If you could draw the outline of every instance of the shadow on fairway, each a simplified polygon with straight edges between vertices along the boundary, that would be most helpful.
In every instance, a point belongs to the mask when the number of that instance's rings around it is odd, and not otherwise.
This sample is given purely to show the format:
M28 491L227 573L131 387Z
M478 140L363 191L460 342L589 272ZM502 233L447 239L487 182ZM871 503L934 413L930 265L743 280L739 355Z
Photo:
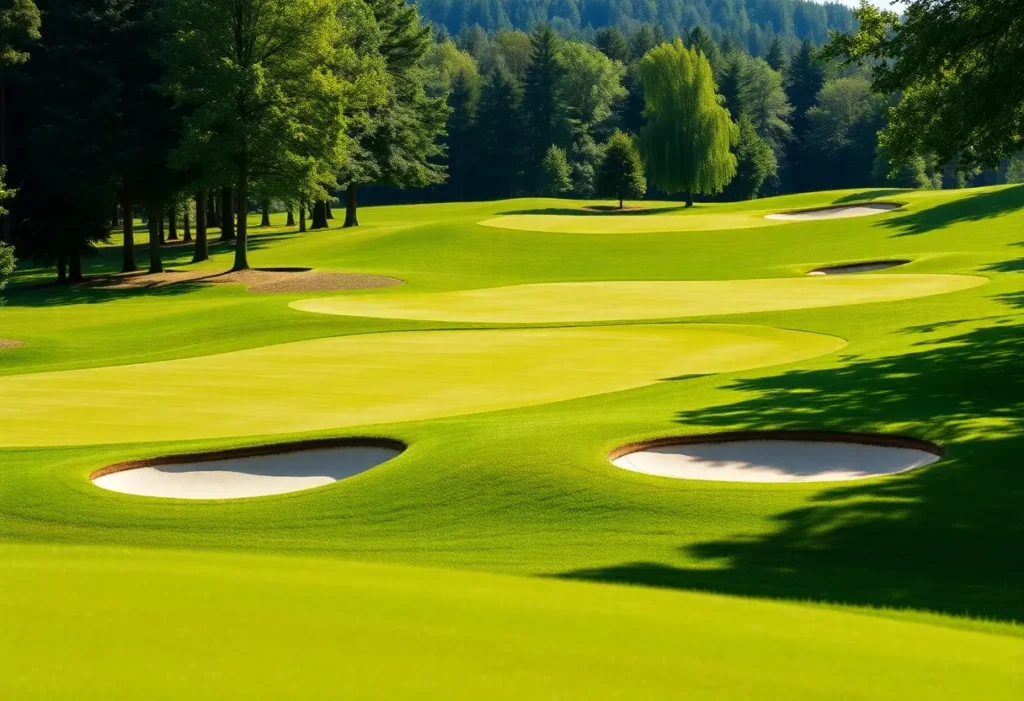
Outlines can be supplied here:
M960 198L922 210L909 212L903 216L890 217L878 222L875 226L893 229L897 232L895 236L917 235L963 222L973 222L996 217L1013 210L1024 208L1024 185L1022 185Z
M861 202L878 198L889 198L910 192L912 190L898 189L877 189L864 192L847 195L834 200L834 204L841 204Z
M77 304L94 304L120 300L142 295L153 296L177 296L212 286L199 280L178 282L168 285L119 289L104 289L96 283L120 272L122 261L122 251L120 247L104 247L94 254L83 258L83 273L86 279L83 283L60 285L54 281L55 273L50 269L27 266L15 272L4 295L11 306L38 307ZM161 260L165 271L179 270L191 265L195 244L176 241L161 247ZM248 249L250 255L281 241L303 235L294 230L267 233L257 233L249 238ZM235 241L218 241L215 233L208 245L209 255L232 254L235 248ZM136 243L135 256L139 271L148 269L149 243ZM210 274L226 273L232 264L226 259L223 271L212 270Z
M504 215L565 215L598 217L621 216L641 216L679 212L687 209L684 204L679 206L659 207L636 209L626 209L622 210L614 209L601 210L597 209L571 208L548 208L513 210L504 211L497 214ZM689 208L690 212L697 213L703 209L699 204Z
M792 371L773 377L739 380L731 388L754 398L678 415L678 422L689 427L741 426L749 428L866 431L898 432L934 441L947 450L947 457L933 466L898 477L825 488L801 508L778 515L772 531L683 547L683 553L708 561L708 568L679 568L664 563L632 562L606 568L570 571L557 577L711 591L738 595L918 609L1024 622L1024 461L1024 318L1005 316L993 327L970 330L941 341L920 341L920 350L898 357L860 360L838 369ZM905 331L917 335L931 327Z

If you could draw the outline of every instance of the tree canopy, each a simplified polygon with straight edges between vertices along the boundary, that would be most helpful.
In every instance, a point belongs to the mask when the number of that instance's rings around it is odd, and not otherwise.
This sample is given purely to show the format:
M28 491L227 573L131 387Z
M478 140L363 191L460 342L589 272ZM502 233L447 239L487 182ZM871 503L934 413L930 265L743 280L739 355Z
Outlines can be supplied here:
M650 179L658 188L671 193L686 193L688 206L692 204L692 194L719 194L736 173L736 158L730 149L737 136L736 127L716 90L710 63L701 53L677 40L654 48L642 60L639 67L646 103L644 113L647 123L640 131L640 147Z

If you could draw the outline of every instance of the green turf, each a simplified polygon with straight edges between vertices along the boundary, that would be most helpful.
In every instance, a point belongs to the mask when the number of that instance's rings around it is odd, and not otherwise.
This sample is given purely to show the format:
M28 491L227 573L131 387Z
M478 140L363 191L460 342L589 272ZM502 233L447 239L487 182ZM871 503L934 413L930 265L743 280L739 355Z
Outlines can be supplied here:
M487 323L550 323L693 317L838 306L905 299L957 291L985 284L988 279L971 276L903 274L876 274L872 275L708 281L621 281L537 284L463 291L405 295L320 298L292 302L291 307L303 311L354 316Z
M182 285L151 291L33 288L53 274L25 267L17 275L0 316L0 337L25 340L25 347L0 352L4 407L30 400L45 405L47 434L0 450L0 540L15 544L1 559L16 571L0 590L16 607L2 617L21 670L73 659L55 673L2 676L18 698L160 697L150 681L195 698L272 696L285 671L255 689L237 681L251 665L265 670L283 625L300 649L319 635L303 625L338 623L324 651L333 662L355 648L359 684L373 676L385 696L402 695L402 681L380 636L438 646L435 657L405 649L420 671L406 695L558 697L597 697L587 679L605 680L604 694L630 699L640 682L645 696L710 698L879 697L942 696L929 679L957 698L1021 696L1018 643L1024 617L1024 469L1024 248L1024 187L946 192L833 192L696 208L696 216L778 211L883 198L906 202L905 211L870 217L731 230L615 236L499 230L478 223L502 215L580 206L555 200L366 208L359 231L253 230L251 262L261 266L300 266L395 275L407 284L386 292L352 292L345 299L399 301L469 290L564 282L799 280L813 267L888 257L915 261L886 275L956 275L988 278L986 285L909 299L706 317L700 321L772 327L848 341L842 350L793 362L706 375L678 366L655 378L650 364L626 387L573 379L575 365L599 354L582 344L562 377L550 379L555 357L532 355L551 383L502 378L499 387L552 393L525 406L509 397L478 398L491 412L434 417L275 435L284 395L268 390L297 376L291 361L238 387L216 390L235 369L199 374L195 400L180 404L182 386L170 376L150 376L141 396L127 381L189 358L200 367L221 352L276 353L292 342L399 331L389 337L437 337L421 330L519 339L524 332L470 323L310 314L287 306L312 295L257 295L233 286ZM947 449L945 459L920 471L855 484L743 485L662 479L618 470L605 460L610 449L640 438L754 428L897 432L933 441ZM395 437L411 447L393 462L326 488L262 499L187 503L108 493L87 481L90 471L125 459L307 437L368 434ZM181 659L187 638L222 663L213 682L200 664L158 675L140 659ZM104 377L83 406L80 386L56 382L36 398L10 387L43 387L39 373L94 370ZM128 655L125 686L97 690L98 650ZM304 391L337 396L366 389L341 353L336 378ZM485 366L463 377L455 363L436 355L435 380L464 395ZM369 595L390 581L388 594L342 605L334 593L365 571ZM558 583L553 578L730 594L731 598ZM491 591L489 603L453 614L444 581L465 604L476 587ZM725 648L760 654L764 665L738 671L721 659ZM88 273L112 272L121 255L113 246L88 261ZM487 645L503 622L510 627L508 665ZM595 333L639 334L661 327L627 319ZM296 694L325 696L314 675L287 678ZM302 554L310 560L277 559L234 565L246 553ZM693 639L672 637L694 619L697 641L716 636L707 658ZM196 600L231 624L218 626L189 614ZM338 563L339 559L446 568L447 572ZM104 444L68 446L58 436L99 436L106 421ZM261 627L255 610L270 590L274 624ZM209 270L229 267L231 248L217 243ZM187 248L165 250L168 265L189 269ZM657 663L628 655L659 639ZM483 681L465 677L459 658L477 659ZM834 631L857 664L839 666ZM627 609L619 623L598 615L618 602ZM232 412L255 397L268 399L257 413ZM600 639L620 645L608 659L594 651ZM994 651L975 654L973 637L984 633ZM0 425L0 442L9 445L16 415ZM653 607L649 625L671 627L649 635L639 611ZM687 325L671 323L663 331L685 342ZM765 683L764 693L750 692L742 673ZM387 632L366 631L365 620L389 621ZM179 631L158 640L154 619ZM708 660L701 673L686 674L689 659ZM323 341L347 348L383 340ZM348 688L354 697L375 693L366 685ZM564 656L578 662L571 672L555 663ZM498 579L454 569L517 575ZM48 544L104 546L92 552ZM801 676L785 661L806 660ZM188 557L153 548L193 549ZM604 376L600 363L579 368Z
M0 377L0 395L9 398L0 406L1 446L36 446L158 441L278 434L421 419L494 410L630 389L680 375L720 373L796 361L840 350L846 343L834 337L762 327L722 324L556 329L413 332L346 336L289 343L221 354L143 364ZM154 411L153 390L160 387L159 411ZM188 421L167 421L167 415L190 417Z
M34 623L0 637L5 672L0 681L3 698L84 699L278 698L349 698L624 699L673 697L678 689L691 699L1012 699L1024 666L1024 638L986 630L948 629L920 620L893 620L825 608L746 601L732 598L383 565L341 563L301 558L237 556L74 548L4 547L0 549L0 618L32 619Z

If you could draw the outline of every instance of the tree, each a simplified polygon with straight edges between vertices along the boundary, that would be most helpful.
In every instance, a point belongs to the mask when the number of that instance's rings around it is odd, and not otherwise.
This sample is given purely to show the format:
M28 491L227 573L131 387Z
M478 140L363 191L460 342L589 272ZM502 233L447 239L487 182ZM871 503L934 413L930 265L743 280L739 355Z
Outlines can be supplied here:
M764 59L772 69L780 73L785 73L787 66L787 59L780 40L777 35L772 42Z
M820 92L815 106L808 111L809 129L806 143L813 179L819 189L866 186L871 183L877 140L876 135L882 124L883 100L872 94L869 81L863 77L852 76L828 81Z
M381 39L377 50L383 61L386 90L381 106L369 106L369 120L365 123L366 129L360 134L358 147L364 160L360 172L343 171L339 180L345 184L347 199L345 227L357 226L356 188L359 183L370 182L401 187L422 187L443 182L446 176L444 164L437 160L445 154L442 140L449 112L445 94L433 97L426 94L426 82L430 74L423 63L431 45L430 26L421 24L415 5L408 5L402 0L368 0L367 4L379 30Z
M718 45L706 31L698 25L694 27L687 36L687 45L691 48L695 49L707 59L712 68L713 74L717 74L721 66L721 53Z
M731 52L724 57L722 64L722 69L719 75L718 86L719 94L723 97L725 105L729 110L731 118L735 121L739 121L742 109L741 93L747 56L738 52Z
M0 242L0 293L4 290L7 282L7 278L14 270L15 262L14 251L12 247ZM5 184L6 176L6 167L0 164L0 203L12 197L15 193L7 188ZM4 207L0 206L0 216L6 216L8 212ZM3 305L3 298L0 298L0 305Z
M640 60L651 50L661 44L665 41L664 35L660 27L648 24L641 24L635 28L629 37L632 60Z
M595 126L611 117L613 103L627 94L621 83L626 69L622 64L609 58L592 46L578 42L566 41L560 47L556 57L559 68L559 76L556 86L556 98L577 131L586 134Z
M739 97L740 105L740 113L748 116L759 134L772 148L778 159L783 156L786 144L792 138L792 129L788 120L793 111L782 85L782 76L771 68L763 59L747 59L741 80Z
M737 160L737 174L725 191L729 199L753 199L757 197L764 183L777 175L778 165L775 154L771 147L758 133L750 119L745 115L739 118L738 126L739 136L735 152Z
M544 177L544 188L543 193L547 196L558 196L571 190L572 186L570 179L570 168L566 156L565 151L557 146L553 145L549 149L542 162L542 166Z
M597 173L597 191L600 196L619 199L619 210L624 207L624 199L642 197L647 188L640 156L631 138L619 130L612 134L605 147L604 156Z
M33 0L7 0L0 8L0 167L5 168L8 164L7 141L7 83L13 68L26 62L30 58L26 48L33 42L40 38L40 13ZM9 213L3 213L3 226L0 241L8 242L12 239Z
M542 25L536 28L531 36L532 46L532 60L525 82L522 105L527 132L530 136L527 151L527 179L533 189L538 189L542 182L542 172L541 163L550 145L564 143L565 137L558 131L563 115L563 106L560 101L557 87L563 72L558 60L558 39L550 27Z
M815 105L818 95L824 84L824 70L816 58L813 46L809 41L805 41L790 63L786 77L786 88L789 101L793 108L790 123L792 127L793 139L789 142L788 160L793 170L793 184L797 190L811 189L814 184L807 164L808 156L806 146L810 125L807 112Z
M451 112L447 125L447 149L449 182L454 200L463 201L470 192L475 191L474 175L477 146L474 132L476 123L479 98L479 85L462 73L455 77L448 99L448 104Z
M631 58L630 46L622 32L616 26L607 26L598 30L595 34L593 43L595 47L611 60L620 62L626 64Z
M704 56L678 41L651 49L639 65L646 105L644 113L647 122L640 133L640 149L649 177L656 187L667 192L685 193L687 206L692 206L694 193L717 194L729 183L736 171L736 159L729 148L737 136L737 130L716 91L710 64Z
M481 91L477 115L477 143L481 162L485 164L500 164L500 167L485 167L480 174L481 190L484 197L493 198L505 198L517 193L520 179L522 175L521 166L524 148L522 142L524 131L521 120L521 98L518 87L508 70L498 66L489 75Z
M1017 184L1024 183L1024 158L1018 155L1009 160L1006 172L1006 183Z
M178 153L184 161L208 163L233 175L238 202L246 204L253 181L269 189L279 182L302 183L307 190L334 181L343 153L342 81L333 70L340 28L334 0L166 0L165 12L170 32L161 52L168 71L167 86L176 99L192 111L185 120L185 135ZM234 270L247 269L247 219L242 212L237 225Z
M873 90L880 95L900 94L903 98L889 110L888 125L882 143L896 163L923 153L934 153L942 163L957 161L960 168L968 171L975 166L997 167L1000 158L1009 157L1024 149L1024 83L1018 74L1024 59L1024 4L1019 0L911 0L902 15L863 4L855 13L860 27L855 34L834 33L825 53L827 58L842 58L848 63L871 65Z
M488 71L500 62L509 72L519 85L524 84L532 59L532 43L530 35L521 31L501 31L494 35L485 56L481 61L481 66L485 66Z

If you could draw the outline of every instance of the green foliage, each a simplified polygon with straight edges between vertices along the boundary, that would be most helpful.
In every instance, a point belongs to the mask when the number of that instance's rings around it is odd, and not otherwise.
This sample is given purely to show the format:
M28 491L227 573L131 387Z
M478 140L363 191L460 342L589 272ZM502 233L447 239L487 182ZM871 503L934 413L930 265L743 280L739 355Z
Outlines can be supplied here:
M609 58L592 45L567 40L560 45L556 58L559 68L559 76L556 87L556 97L577 130L585 132L612 116L612 104L627 94L621 83L626 69L622 64Z
M454 198L461 202L473 188L472 177L477 164L476 159L478 148L476 141L475 127L480 90L479 85L479 75L472 80L468 74L460 73L455 75L448 98L448 105L451 110L446 129L446 143L449 167L448 174Z
M521 94L517 84L506 68L496 67L490 74L481 91L477 115L478 127L476 136L480 160L485 166L479 176L479 192L485 197L500 197L517 192L521 184L522 173L521 164L525 148L523 143L524 131L521 119ZM501 168L491 165L501 163Z
M793 111L790 122L792 127L793 137L787 155L787 159L792 167L793 179L792 185L798 190L816 188L811 168L812 155L807 144L810 127L808 112L813 107L824 84L824 69L817 59L814 49L810 42L805 41L790 62L785 78L787 95Z
M532 58L525 81L522 105L526 130L529 135L528 142L527 180L534 187L540 186L542 175L541 162L551 144L565 143L567 135L563 131L564 107L559 98L558 86L564 72L558 58L560 41L549 26L541 25L535 29L531 36L532 48Z
M904 19L895 12L864 4L855 13L861 25L855 34L834 33L825 56L871 66L874 90L881 95L900 94L902 99L890 109L888 127L881 143L897 163L922 153L934 153L944 164L955 161L965 170L977 165L996 167L1000 158L1010 157L1024 148L1024 81L1020 80L1019 69L1024 61L1024 8L1019 1L994 2L990 0L915 0L907 6Z
M7 282L7 277L13 272L15 264L14 248L0 242L0 292L5 289ZM0 304L3 304L3 299L0 297Z
M575 140L569 150L569 157L571 168L572 189L576 196L587 199L594 197L596 193L596 186L597 170L604 156L604 149L589 135L585 135Z
M620 62L624 64L628 62L631 58L630 46L622 32L616 26L609 26L600 28L595 34L593 42L595 47L611 60Z
M718 194L729 182L736 173L736 159L729 148L737 136L736 128L716 91L710 64L700 53L677 40L671 44L664 44L650 51L641 62L640 71L646 104L644 112L647 123L640 132L640 148L650 178L656 187L670 193L686 193L689 204L693 193Z
M760 136L750 118L744 115L740 119L738 123L739 136L735 152L737 160L737 172L735 177L726 189L727 195L732 199L752 199L757 198L765 182L777 176L778 164L775 154L768 142Z
M621 207L624 199L641 197L645 194L647 187L641 159L632 138L617 130L612 135L605 146L603 159L598 171L596 188L599 196L618 199Z
M792 129L788 121L793 111L782 85L782 76L774 70L762 59L743 57L740 61L742 68L739 90L739 114L748 116L760 135L772 148L778 158L782 157L786 144L792 138Z
M1008 164L1006 172L1006 182L1014 184L1024 183L1024 158L1018 155L1011 159Z
M765 60L772 69L780 73L785 73L788 63L782 44L777 35L773 40L765 57Z
M565 151L557 146L552 145L548 150L542 162L542 166L544 177L544 194L548 196L558 196L568 192L573 188L570 179L570 170Z
M713 73L717 75L721 68L722 56L718 45L714 40L700 25L696 26L688 33L686 42L687 46L696 50L706 58L711 66Z
M847 187L852 184L870 182L875 152L875 135L881 125L883 101L871 92L870 84L864 77L852 76L828 81L821 90L816 105L808 111L809 129L806 144L816 170L819 186L832 188Z
M25 62L29 59L28 47L34 42L40 39L40 14L34 0L5 0L0 7L0 71Z
M489 71L500 63L520 85L525 84L527 73L531 65L533 48L530 35L521 31L502 31L495 34L487 46L485 54L481 59L482 67Z
M448 41L441 43L431 43L423 62L426 73L424 84L427 94L433 97L440 96L447 96L456 80L460 78L467 83L473 83L478 89L480 81L477 63L473 56L457 48L453 42Z

